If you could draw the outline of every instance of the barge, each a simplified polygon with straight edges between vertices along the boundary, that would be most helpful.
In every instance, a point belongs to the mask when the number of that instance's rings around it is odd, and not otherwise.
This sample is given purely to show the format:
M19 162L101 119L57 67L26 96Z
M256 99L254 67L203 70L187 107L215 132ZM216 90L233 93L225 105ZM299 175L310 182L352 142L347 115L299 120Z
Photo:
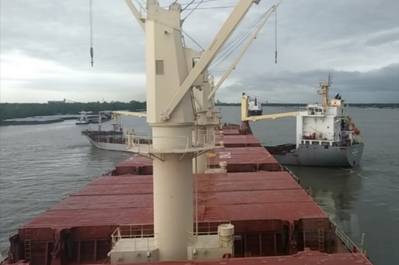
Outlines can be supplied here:
M101 130L87 130L82 131L82 133L88 140L92 145L100 149L112 151L123 151L127 152L128 148L127 137L123 131L118 129L116 130L105 131Z

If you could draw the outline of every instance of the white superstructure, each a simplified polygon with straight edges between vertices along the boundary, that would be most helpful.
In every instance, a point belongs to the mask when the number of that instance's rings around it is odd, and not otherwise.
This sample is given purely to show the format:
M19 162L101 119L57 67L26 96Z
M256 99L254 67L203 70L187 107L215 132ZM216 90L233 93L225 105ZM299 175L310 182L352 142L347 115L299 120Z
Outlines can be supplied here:
M298 112L296 123L296 144L297 148L302 144L316 144L334 146L347 146L360 141L359 131L349 117L345 112L344 102L338 94L335 98L330 100L328 97L330 83L326 81L321 83L320 93L322 97L321 104L311 104L307 105L306 110Z
M361 139L359 129L357 129L350 117L345 112L345 104L338 93L331 101L328 96L330 84L330 77L328 81L322 82L320 86L321 104L309 104L304 111L255 115L251 113L249 109L250 103L249 97L243 94L241 101L241 121L249 128L248 121L254 121L277 119L291 117L296 117L296 144L286 144L274 146L268 146L267 148L279 162L285 165L324 166L353 167L359 165L363 150L364 145Z

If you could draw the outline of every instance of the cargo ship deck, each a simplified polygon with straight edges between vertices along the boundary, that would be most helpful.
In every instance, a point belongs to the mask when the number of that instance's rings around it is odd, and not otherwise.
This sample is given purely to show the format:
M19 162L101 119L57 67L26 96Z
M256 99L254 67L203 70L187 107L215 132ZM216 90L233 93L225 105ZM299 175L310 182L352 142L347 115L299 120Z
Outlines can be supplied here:
M227 126L218 136L221 147L216 149L208 157L208 165L212 170L225 163L226 172L195 174L195 181L197 185L196 207L197 232L201 234L211 234L215 232L218 224L229 222L235 226L234 249L234 257L216 261L155 262L170 264L274 264L278 265L295 264L324 264L328 265L371 264L364 254L344 234L340 233L324 212L301 186L295 176L280 165L252 134L241 134L238 126ZM116 230L127 238L153 234L153 192L152 163L150 159L135 155L129 159L118 163L110 173L95 178L87 185L25 224L10 239L9 257L3 264L28 264L32 265L69 264L109 264L108 253L114 244L112 237Z

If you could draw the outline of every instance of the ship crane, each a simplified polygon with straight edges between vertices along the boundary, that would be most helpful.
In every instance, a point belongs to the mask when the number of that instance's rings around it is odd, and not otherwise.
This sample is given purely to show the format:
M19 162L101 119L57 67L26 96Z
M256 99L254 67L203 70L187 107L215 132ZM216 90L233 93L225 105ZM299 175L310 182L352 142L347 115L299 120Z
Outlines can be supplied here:
M218 227L218 235L194 235L193 218L194 214L193 205L193 158L204 151L211 150L216 146L206 144L198 145L193 142L193 130L195 126L195 113L192 95L193 88L202 85L207 69L241 21L253 3L257 4L260 0L239 0L230 15L224 23L208 48L200 54L192 49L185 47L182 37L181 5L175 0L168 8L162 8L157 0L147 0L145 16L136 7L131 1L126 1L133 15L145 32L146 85L147 105L146 119L152 130L152 146L147 150L153 159L153 185L154 235L140 238L121 239L115 244L110 252L111 263L118 263L152 261L158 260L162 261L196 259L221 259L224 255L233 253L234 227L230 224L225 224Z
M121 116L129 116L133 117L144 118L147 116L146 112L138 112L122 111L112 111L113 118L114 116L115 118Z
M259 0L240 0L212 42L209 46L209 48L205 50L198 61L179 87L175 92L171 100L167 106L162 113L162 120L166 121L170 119L172 114L176 109L194 83L201 75L207 68L211 63L227 40L241 21L253 3L259 3Z
M258 21L254 31L248 36L238 55L215 84L212 76L208 75L207 71L203 72L205 78L199 88L194 90L194 97L195 105L197 105L196 112L196 121L194 135L194 141L198 143L205 142L213 142L215 145L215 140L214 136L216 127L220 124L220 120L215 109L215 95L217 91L235 68L245 53L256 38L258 34L265 24L273 12L275 12L280 3L279 3L269 8L265 13L261 15L261 19ZM198 173L202 173L206 172L208 165L206 152L196 157L194 161L194 172Z
M262 16L263 17L253 33L249 35L249 36L245 43L239 52L238 56L236 57L230 65L217 82L215 85L212 80L211 90L202 88L208 96L208 102L213 106L215 105L211 103L214 101L214 97L217 91L228 77L235 69L238 64L246 52L257 37L259 33L272 14L276 13L277 9L281 3L280 1L268 9ZM129 8L141 27L144 29L144 16L137 9L131 0L125 0ZM117 112L112 112L117 116L124 115L128 116L139 117L141 118L146 117L146 113L138 112L125 112L119 111ZM193 99L197 101L197 96ZM206 79L206 83L210 82ZM207 86L207 84L204 85Z

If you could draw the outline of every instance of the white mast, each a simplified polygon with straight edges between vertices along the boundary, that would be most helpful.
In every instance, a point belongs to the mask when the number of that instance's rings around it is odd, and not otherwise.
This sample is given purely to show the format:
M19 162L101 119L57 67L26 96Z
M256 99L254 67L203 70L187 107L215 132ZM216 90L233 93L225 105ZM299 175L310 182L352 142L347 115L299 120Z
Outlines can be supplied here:
M327 111L328 108L330 103L329 100L329 89L331 85L331 73L329 73L327 81L322 81L320 84L320 88L319 93L321 96L322 100L322 104L324 111Z

